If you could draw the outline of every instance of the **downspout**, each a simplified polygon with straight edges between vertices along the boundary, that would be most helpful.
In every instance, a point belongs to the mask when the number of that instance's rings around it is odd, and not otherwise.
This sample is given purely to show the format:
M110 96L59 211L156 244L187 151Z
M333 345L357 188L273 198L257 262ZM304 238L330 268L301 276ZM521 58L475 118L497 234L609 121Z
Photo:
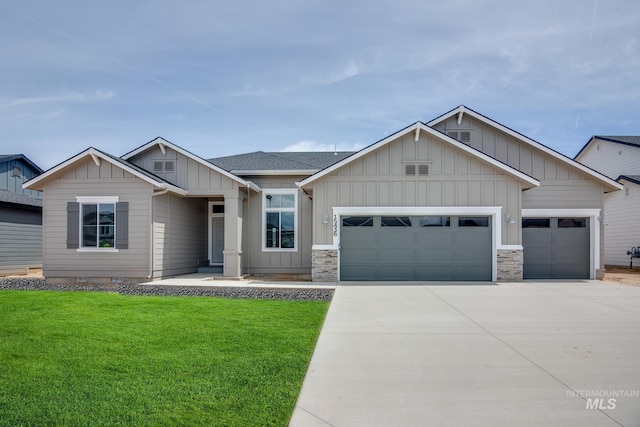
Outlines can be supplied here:
M154 250L154 234L153 211L153 198L157 196L163 195L168 193L169 189L165 187L165 189L158 192L154 192L149 199L149 220L150 228L149 245L150 243L149 252L149 264L148 273L147 279L151 280L153 272L153 266L154 256L153 258Z

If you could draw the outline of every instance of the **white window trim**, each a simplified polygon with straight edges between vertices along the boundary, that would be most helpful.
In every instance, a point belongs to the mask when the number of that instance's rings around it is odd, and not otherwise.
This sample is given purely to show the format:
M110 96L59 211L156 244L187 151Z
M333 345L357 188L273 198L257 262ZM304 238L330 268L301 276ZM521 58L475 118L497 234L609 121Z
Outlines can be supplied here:
M288 188L290 189L263 189L262 194L262 210L261 221L262 239L261 237L262 245L262 252L298 252L298 240L299 232L298 219L299 215L298 210L298 189L294 188L294 189ZM288 212L290 208L272 208L273 210L266 209L266 197L271 194L278 195L294 195L294 206L292 210L294 213L294 248L271 248L266 246L266 215L268 211Z
M79 240L79 248L76 249L77 252L94 253L117 253L119 252L118 248L83 247L82 246L82 204L115 204L119 202L119 196L76 196L76 201L80 204L79 211L80 218L79 219L79 232L78 236ZM117 229L117 224L115 224L114 231ZM115 221L115 211L114 213L114 223ZM115 243L115 234L114 236L114 245Z
M522 209L522 218L531 217L535 218L574 217L590 217L590 279L595 281L596 275L596 271L600 264L600 223L601 209Z

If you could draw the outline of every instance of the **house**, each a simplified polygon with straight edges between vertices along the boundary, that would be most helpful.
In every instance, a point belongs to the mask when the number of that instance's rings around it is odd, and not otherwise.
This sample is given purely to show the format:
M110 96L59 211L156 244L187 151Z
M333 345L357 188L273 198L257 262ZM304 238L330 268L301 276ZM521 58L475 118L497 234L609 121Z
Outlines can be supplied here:
M40 192L22 188L23 183L43 172L40 168L25 156L21 154L12 154L10 155L0 155L0 275L22 273L30 267L40 267L42 263L42 196Z
M429 122L417 122L355 153L252 153L206 160L160 137L118 157L91 147L26 183L25 188L45 192L44 273L48 280L105 281L139 281L192 272L207 266L221 266L224 276L235 277L247 274L293 274L310 276L315 281L380 280L505 280L514 281L531 278L597 278L603 275L601 219L605 194L622 189L621 184L462 105Z
M638 212L640 208L640 136L593 136L577 154L575 160L600 172L623 185L623 191L612 192L605 195L605 209L606 213L605 230L604 262L608 265L624 266L629 265L629 256L625 254L633 247L640 247L640 216Z

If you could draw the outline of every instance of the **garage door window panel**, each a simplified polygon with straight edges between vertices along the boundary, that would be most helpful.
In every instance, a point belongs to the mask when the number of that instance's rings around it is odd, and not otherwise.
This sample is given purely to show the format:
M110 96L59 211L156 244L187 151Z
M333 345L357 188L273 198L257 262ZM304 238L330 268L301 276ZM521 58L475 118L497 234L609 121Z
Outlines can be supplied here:
M522 228L550 228L550 224L551 222L550 218L523 218L522 223Z
M407 216L399 217L401 216L382 216L381 219L381 227L411 227L412 223L411 218Z
M458 227L489 227L489 217L458 217Z
M558 228L586 228L587 224L587 218L558 218Z
M342 218L342 227L373 227L373 217L355 216L346 216Z
M451 218L448 216L423 216L419 217L419 227L449 227L451 224Z

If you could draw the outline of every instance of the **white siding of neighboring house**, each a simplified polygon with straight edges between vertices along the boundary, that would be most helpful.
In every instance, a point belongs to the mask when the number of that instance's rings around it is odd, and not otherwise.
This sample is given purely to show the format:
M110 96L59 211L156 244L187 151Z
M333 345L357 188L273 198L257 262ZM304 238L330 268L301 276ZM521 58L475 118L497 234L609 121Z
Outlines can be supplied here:
M625 266L629 266L629 257L625 254L631 247L640 246L640 186L627 181L621 181L625 188L621 191L615 191L605 195L604 264ZM597 139L593 139L589 144L579 155L576 160L614 179L622 175L640 175L640 148ZM640 265L640 260L636 260L636 264ZM630 195L625 195L628 188Z
M625 190L610 193L606 195L605 200L606 205L605 224L605 264L612 265L625 266L629 266L629 256L625 253L633 247L640 247L640 215L638 209L640 209L640 185L623 180ZM634 259L634 264L640 267L640 259ZM629 195L626 194L628 188Z
M640 147L636 147L597 139L591 142L576 159L581 163L604 174L613 179L617 179L621 175L640 175Z

